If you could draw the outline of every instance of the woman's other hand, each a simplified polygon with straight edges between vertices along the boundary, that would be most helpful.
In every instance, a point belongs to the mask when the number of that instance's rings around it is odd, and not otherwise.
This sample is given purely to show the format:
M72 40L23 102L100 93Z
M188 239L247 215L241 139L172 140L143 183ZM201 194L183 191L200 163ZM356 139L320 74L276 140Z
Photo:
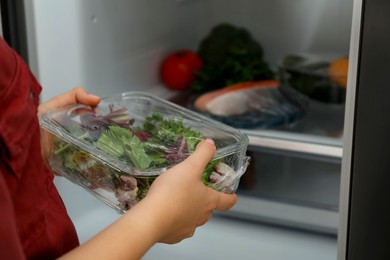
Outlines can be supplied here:
M38 110L38 116L42 115L44 113L49 110L59 108L78 103L93 106L97 106L101 99L97 96L90 94L82 88L80 87L76 87L70 91L63 94L57 96L39 105Z
M44 113L52 109L59 108L78 103L93 106L97 106L101 99L98 96L92 95L80 87L76 87L70 91L63 94L57 96L43 103L38 106L38 118ZM54 146L52 142L53 138L52 134L47 131L41 131L41 153L44 161L48 166L48 158L53 152L53 148Z

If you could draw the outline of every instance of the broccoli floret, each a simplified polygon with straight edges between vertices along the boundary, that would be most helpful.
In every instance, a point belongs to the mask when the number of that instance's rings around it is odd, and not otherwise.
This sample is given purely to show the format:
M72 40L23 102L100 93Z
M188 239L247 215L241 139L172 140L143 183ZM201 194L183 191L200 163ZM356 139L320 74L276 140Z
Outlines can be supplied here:
M198 53L201 57L203 61L203 65L201 71L196 74L196 79L192 85L192 92L199 93L228 86L239 82L260 80L265 79L270 79L274 77L274 73L263 59L263 48L252 36L249 31L244 28L239 28L229 24L225 24L216 25L205 39L203 39L199 47Z
M257 58L262 59L263 55L263 49L258 42L255 41L247 30L243 28L239 28L229 24L220 24L213 28L210 34L201 42L198 53L206 64L214 65L218 65L223 63L226 59L226 55L231 55L231 52L241 51L246 53Z

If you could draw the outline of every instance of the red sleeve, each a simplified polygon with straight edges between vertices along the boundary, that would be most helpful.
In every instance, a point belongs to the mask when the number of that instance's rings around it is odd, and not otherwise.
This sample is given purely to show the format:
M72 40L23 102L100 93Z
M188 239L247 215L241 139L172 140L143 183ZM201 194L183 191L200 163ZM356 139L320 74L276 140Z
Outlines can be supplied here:
M2 171L2 165L0 165L0 207L1 211L0 218L0 235L1 239L0 248L0 259L25 259L23 249L21 243L19 239L18 234L11 197L7 186L4 179Z
M40 135L39 123L37 116L37 109L41 87L22 59L0 38L0 211L0 259L19 259L24 257L30 259L55 259L79 245L75 228L68 215L64 205L53 182L53 175L45 166L41 156ZM23 254L19 251L23 247Z

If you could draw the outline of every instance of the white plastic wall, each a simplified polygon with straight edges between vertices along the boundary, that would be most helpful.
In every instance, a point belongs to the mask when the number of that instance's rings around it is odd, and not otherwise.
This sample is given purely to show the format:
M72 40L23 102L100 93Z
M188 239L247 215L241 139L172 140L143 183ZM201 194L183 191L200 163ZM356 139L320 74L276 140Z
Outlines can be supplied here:
M42 98L43 100L77 86L82 86L95 93L103 96L118 92L132 90L148 90L160 85L159 68L161 61L168 52L180 48L196 49L200 41L210 30L212 26L222 22L229 22L239 26L246 27L263 46L266 60L276 66L286 54L303 52L348 54L353 0L275 0L271 1L249 0L71 0L26 0L31 67L38 76L44 88Z
M262 45L265 53L265 59L273 65L278 65L287 54L296 53L327 54L338 54L347 55L349 51L353 0L237 0L204 0L202 12L202 33L206 33L211 26L223 22L229 22L247 28Z
M160 62L168 52L178 48L194 48L196 39L197 18L198 2L182 4L172 0L69 0L65 1L57 0L34 0L26 2L29 37L31 66L44 88L42 101L76 86L81 86L94 93L103 96L118 92L133 90L148 90L160 82L158 71Z

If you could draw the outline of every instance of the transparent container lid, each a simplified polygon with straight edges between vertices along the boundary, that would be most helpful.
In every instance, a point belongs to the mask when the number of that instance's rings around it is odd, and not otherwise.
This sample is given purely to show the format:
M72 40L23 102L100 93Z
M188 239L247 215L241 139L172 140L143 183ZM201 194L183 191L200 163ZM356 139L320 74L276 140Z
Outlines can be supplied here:
M218 159L233 155L237 153L238 157L244 157L248 142L247 136L237 129L233 128L189 110L144 92L127 92L106 98L102 98L100 104L94 108L79 104L57 110L49 111L41 117L40 122L42 127L65 141L64 147L69 143L78 147L89 154L108 164L119 171L139 175L156 175L182 161L194 150L197 143L204 138L210 138L214 140L217 149L214 159ZM130 130L124 133L123 128Z

